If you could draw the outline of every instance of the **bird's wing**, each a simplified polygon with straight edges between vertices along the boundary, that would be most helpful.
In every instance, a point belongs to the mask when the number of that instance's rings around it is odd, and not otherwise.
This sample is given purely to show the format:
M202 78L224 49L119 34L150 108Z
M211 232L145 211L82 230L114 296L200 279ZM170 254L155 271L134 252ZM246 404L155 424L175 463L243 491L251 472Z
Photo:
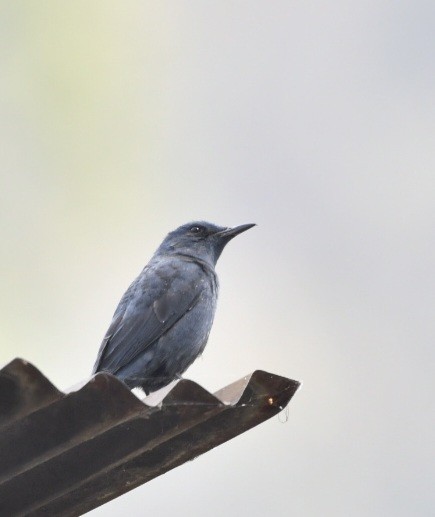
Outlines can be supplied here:
M184 314L195 306L201 294L203 288L195 275L179 275L173 267L164 264L156 267L146 268L132 284L121 299L110 326L102 342L93 371L105 370L114 373L126 365L169 330ZM190 276L196 279L190 280L185 278Z

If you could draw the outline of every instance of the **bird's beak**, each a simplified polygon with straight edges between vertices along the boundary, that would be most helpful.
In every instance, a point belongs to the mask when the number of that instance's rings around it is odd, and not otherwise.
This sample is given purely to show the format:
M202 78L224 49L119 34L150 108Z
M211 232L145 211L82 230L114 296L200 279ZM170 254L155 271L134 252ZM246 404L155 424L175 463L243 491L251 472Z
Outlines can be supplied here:
M227 242L236 236L246 231L255 226L256 226L255 222L254 224L246 224L242 225L232 228L227 228L221 231L216 234L219 238L221 238L226 242Z

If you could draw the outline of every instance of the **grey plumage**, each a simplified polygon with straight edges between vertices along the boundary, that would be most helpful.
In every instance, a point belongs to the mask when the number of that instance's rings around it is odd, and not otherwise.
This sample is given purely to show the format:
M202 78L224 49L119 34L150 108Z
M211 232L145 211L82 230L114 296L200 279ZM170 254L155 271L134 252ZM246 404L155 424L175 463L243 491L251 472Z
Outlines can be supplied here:
M215 271L215 265L224 247L232 238L255 225L249 224L231 228L220 227L207 222L191 222L168 234L149 262L123 295L100 347L93 372L106 371L115 375L131 387L142 387L146 393L157 390L180 376L202 352L206 344L214 317L218 292L218 280Z

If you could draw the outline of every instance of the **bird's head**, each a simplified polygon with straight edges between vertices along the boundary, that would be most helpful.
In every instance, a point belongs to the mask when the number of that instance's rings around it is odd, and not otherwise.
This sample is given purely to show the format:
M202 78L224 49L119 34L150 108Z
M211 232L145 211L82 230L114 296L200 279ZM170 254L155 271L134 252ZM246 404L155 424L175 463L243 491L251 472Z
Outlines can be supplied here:
M168 234L158 249L156 254L182 254L194 257L202 260L214 266L226 244L233 238L243 232L255 226L255 224L245 224L232 228L222 227L203 221L195 221L181 226Z

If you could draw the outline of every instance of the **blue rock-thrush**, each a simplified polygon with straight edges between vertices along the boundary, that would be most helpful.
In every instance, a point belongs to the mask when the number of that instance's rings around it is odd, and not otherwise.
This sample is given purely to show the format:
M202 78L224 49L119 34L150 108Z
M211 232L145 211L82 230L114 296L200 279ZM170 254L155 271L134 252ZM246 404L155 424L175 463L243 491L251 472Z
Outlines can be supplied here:
M183 373L204 350L214 318L218 293L218 282L215 265L225 245L235 236L251 228L255 224L247 224L231 228L220 227L206 222L193 222L184 225L169 233L138 277L133 282L123 296L114 314L113 319L100 347L93 373L101 371L109 372L118 377L130 388L140 387L147 393L154 391L181 377Z

